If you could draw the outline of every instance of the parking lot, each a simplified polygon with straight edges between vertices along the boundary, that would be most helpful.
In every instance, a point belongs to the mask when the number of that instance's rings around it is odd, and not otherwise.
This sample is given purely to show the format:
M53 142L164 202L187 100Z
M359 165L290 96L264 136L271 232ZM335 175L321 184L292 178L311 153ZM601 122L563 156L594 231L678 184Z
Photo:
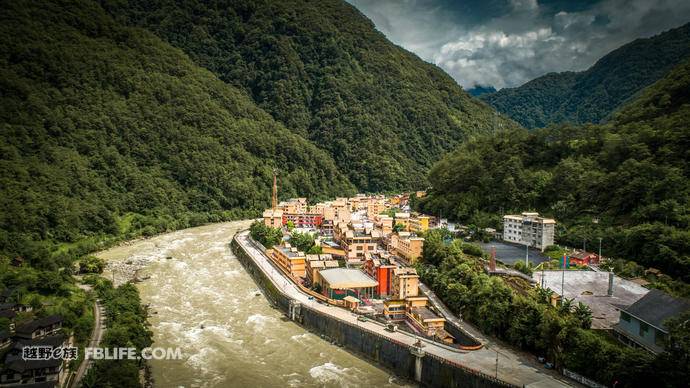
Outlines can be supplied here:
M479 245L485 252L490 253L492 247L496 247L496 259L507 265L512 265L519 260L524 262L526 253L525 247L521 245L515 245L497 241L493 241L488 243L479 243ZM535 265L545 261L551 260L539 250L531 248L529 251L529 261Z

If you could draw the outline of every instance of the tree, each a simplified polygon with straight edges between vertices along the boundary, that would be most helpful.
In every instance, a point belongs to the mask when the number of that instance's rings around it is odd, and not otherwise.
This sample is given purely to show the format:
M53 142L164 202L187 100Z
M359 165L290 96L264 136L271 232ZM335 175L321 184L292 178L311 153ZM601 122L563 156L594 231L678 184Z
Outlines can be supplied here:
M89 273L102 273L105 266L105 262L101 258L91 255L81 258L79 264L79 269L80 273L88 274Z
M264 247L269 248L279 244L282 239L282 232L280 229L267 226L261 221L255 221L250 227L250 234L253 239L258 242L262 244Z
M290 243L293 247L297 247L301 252L309 252L314 245L315 241L314 237L310 233L306 233L292 232L290 239Z
M561 296L561 302L559 308L559 310L562 314L566 314L570 313L573 307L574 300L573 298L569 299L564 296Z
M581 302L578 302L573 311L573 313L577 319L581 322L581 327L584 329L590 329L592 322L592 310L586 305Z

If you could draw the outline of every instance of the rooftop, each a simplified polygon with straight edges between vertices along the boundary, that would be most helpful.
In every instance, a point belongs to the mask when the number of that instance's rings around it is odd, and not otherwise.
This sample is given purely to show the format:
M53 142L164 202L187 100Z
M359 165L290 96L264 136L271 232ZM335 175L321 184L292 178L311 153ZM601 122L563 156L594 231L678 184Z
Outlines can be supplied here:
M668 319L690 310L690 301L680 298L676 298L657 289L652 289L647 294L624 310L631 315L647 323L663 330L667 330L666 325L663 323Z
M336 289L360 288L369 287L374 287L378 285L378 282L371 278L361 271L357 269L337 268L321 270L320 273L321 277L329 284L331 288Z
M47 327L59 323L63 321L62 317L58 315L49 316L37 319L23 325L19 326L16 330L17 333L31 333L40 328Z

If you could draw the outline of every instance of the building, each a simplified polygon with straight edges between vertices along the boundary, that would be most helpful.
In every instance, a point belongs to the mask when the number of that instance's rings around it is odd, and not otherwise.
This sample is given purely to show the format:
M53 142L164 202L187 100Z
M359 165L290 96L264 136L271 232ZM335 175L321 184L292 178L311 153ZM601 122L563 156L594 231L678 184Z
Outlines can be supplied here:
M414 233L424 232L428 230L430 226L430 217L425 215L418 215L409 219L409 223L408 230Z
M402 225L402 230L405 231L409 231L410 217L410 213L404 212L396 212L394 216L394 224L397 225Z
M368 255L364 262L363 269L366 273L378 282L376 293L379 297L390 295L393 289L393 272L397 267L389 258L383 257L379 254L375 254L373 255Z
M297 228L316 229L320 229L323 222L323 215L318 213L299 213L283 212L282 217L282 224L287 225L289 221Z
M21 339L37 339L52 335L58 334L62 327L63 318L57 314L37 319L17 327L15 332L15 336Z
M57 385L63 378L63 359L35 360L25 360L22 358L23 348L27 346L36 347L43 347L52 349L65 346L66 337L61 335L56 335L34 340L24 339L17 341L7 353L4 362L4 367L0 372L0 386L37 387L52 387Z
M535 212L524 212L520 215L506 215L503 217L504 223L503 239L508 242L512 242L529 246L543 251L546 247L554 244L554 233L556 221L552 219L539 217L539 214Z
M347 255L346 251L338 244L332 241L322 241L321 244L322 252L325 254L329 254L334 257L341 258L345 258Z
M273 228L281 228L283 225L283 214L282 210L276 209L266 209L263 213L263 219L265 225Z
M375 227L381 231L382 236L386 236L393 232L393 218L387 215L378 215L373 218Z
M314 254L307 254L306 257L306 266L305 270L306 274L306 278L311 285L315 284L315 281L318 277L318 272L324 269L335 268L339 268L339 263L335 260L333 260L331 254L322 254L318 255Z
M340 268L324 269L319 272L317 282L321 285L323 294L332 299L342 300L348 295L360 299L374 297L378 283L363 272L357 269Z
M620 340L629 345L644 348L655 353L661 353L664 349L666 336L668 335L668 329L665 323L667 320L690 310L690 301L674 297L656 289L652 289L643 297L628 307L621 310L619 323L613 326L614 333Z
M415 268L409 267L401 267L393 270L392 293L393 297L401 300L410 297L417 297L419 294L419 276L417 273Z
M422 255L424 239L413 235L408 232L397 232L390 235L390 244L389 249L394 253L404 258L411 263L415 263L420 256Z
M285 246L274 246L269 256L273 258L275 263L279 265L281 268L294 277L306 277L306 257L304 253L299 251L295 248L286 243Z
M405 319L406 315L406 304L405 300L394 299L384 300L384 315L388 320L395 321L400 321Z
M366 253L372 253L376 252L378 243L381 239L382 235L380 230L374 229L373 226L368 227L363 224L357 224L341 222L335 226L334 233L334 237L346 253L348 259L358 258L363 261Z
M0 331L0 351L10 346L12 342L11 339L11 335L9 331Z
M385 211L388 207L385 202L385 198L374 198L369 200L367 204L367 216L369 219L373 219L380 214Z
M587 265L595 264L593 265L599 264L599 257L597 254L580 250L575 250L567 255L569 260L570 265L589 266Z

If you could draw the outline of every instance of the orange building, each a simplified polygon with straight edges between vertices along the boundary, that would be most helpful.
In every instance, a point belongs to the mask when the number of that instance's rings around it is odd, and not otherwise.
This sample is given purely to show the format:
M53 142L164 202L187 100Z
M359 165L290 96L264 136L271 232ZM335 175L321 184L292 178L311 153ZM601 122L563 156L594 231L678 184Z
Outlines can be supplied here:
M297 248L291 247L288 243L284 246L274 246L271 252L271 256L278 265L293 276L296 277L306 277L306 257L304 253L297 250Z

